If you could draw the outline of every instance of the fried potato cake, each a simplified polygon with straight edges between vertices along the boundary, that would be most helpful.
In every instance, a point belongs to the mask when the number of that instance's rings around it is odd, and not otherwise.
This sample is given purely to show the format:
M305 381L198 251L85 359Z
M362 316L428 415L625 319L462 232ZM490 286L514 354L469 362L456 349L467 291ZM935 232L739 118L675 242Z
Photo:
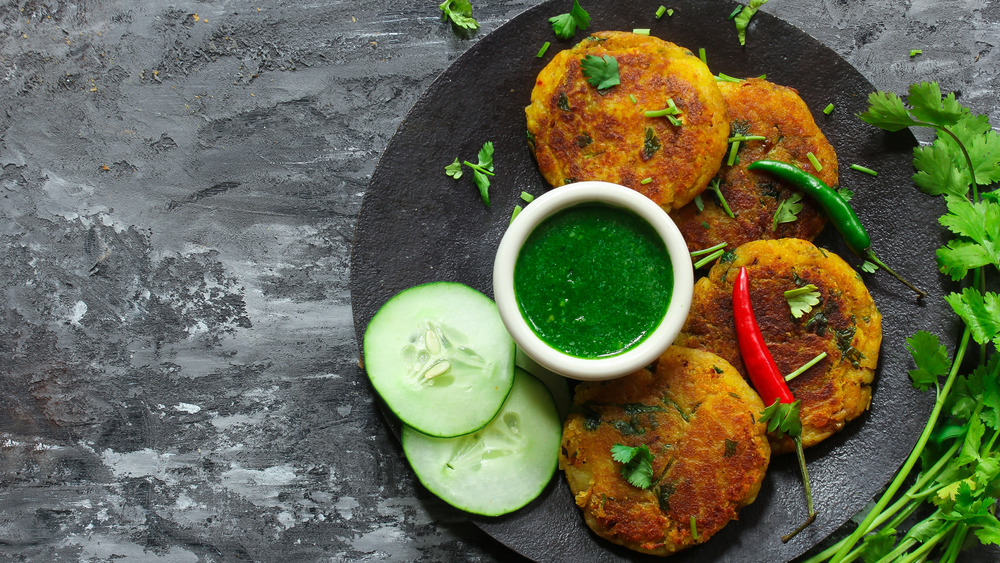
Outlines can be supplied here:
M738 511L756 499L771 456L764 425L755 418L764 409L759 397L729 363L712 353L673 346L652 365L626 377L606 381L581 383L575 389L574 408L564 424L560 463L587 525L599 536L642 553L668 555L707 540L737 516ZM631 485L622 474L623 465L612 458L611 449L616 443L635 448L645 444L652 456L652 485L644 489Z
M732 308L733 284L740 267L746 266L749 275L751 301L766 344L783 374L788 374L823 352L827 357L788 383L792 393L801 401L802 441L805 447L814 445L842 429L846 423L867 410L882 337L881 316L859 274L838 256L799 238L748 242L718 261L706 277L696 281L691 311L676 344L711 351L726 359L746 377L735 333ZM814 284L820 295L820 303L799 318L794 318L783 291ZM791 439L774 439L771 444L774 454L792 450Z
M645 194L666 209L678 208L692 200L719 170L730 128L725 104L713 76L705 64L688 50L658 38L626 32L597 32L571 48L558 53L538 75L526 112L528 133L540 171L551 185L557 187L574 181L601 180L621 184ZM619 70L620 84L601 90L589 84L581 69L581 62L587 55L615 57ZM668 117L645 117L644 112L668 109L672 101L677 110L678 125L673 125Z
M815 122L809 108L794 89L759 79L753 78L737 82L720 82L718 86L727 104L733 136L764 136L764 140L740 141L737 161L731 166L724 161L718 176L719 189L735 217L729 217L713 192L702 193L703 210L693 203L673 212L671 216L682 232L692 250L706 248L725 241L732 248L753 240L785 238L814 239L824 227L826 220L815 203L806 195L800 200L802 207L794 221L774 225L774 218L780 204L799 192L795 188L763 172L747 171L746 166L758 160L769 159L792 163L817 176L830 186L838 184L838 167L836 153ZM813 154L821 165L821 171L815 168L808 157L809 152Z

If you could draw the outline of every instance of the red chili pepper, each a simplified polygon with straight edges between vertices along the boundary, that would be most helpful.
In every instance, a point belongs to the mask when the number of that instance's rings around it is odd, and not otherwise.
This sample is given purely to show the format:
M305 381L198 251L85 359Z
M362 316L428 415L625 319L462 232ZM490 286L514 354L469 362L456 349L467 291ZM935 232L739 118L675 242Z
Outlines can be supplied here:
M752 308L749 292L749 278L745 267L741 267L734 284L732 302L737 339L741 355L751 381L766 407L760 420L767 419L769 431L778 428L781 434L793 439L802 477L808 512L808 518L793 531L782 537L782 542L787 542L817 519L801 439L801 422L796 401L767 347Z
M741 355L748 374L754 387L765 405L771 405L776 399L785 404L792 404L795 400L766 345L752 308L749 292L749 277L745 268L741 268L734 284L733 293L733 310L737 339Z

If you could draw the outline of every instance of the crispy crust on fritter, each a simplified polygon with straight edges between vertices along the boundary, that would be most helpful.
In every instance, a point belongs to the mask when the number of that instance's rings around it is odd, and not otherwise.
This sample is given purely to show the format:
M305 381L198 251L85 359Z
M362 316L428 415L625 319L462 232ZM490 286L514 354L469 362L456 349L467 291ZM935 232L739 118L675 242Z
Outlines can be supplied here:
M755 500L771 456L764 425L755 419L764 407L757 395L730 364L714 354L674 346L668 350L650 367L623 378L607 381L581 383L575 390L574 410L565 421L560 463L588 526L601 537L644 553L667 555L707 540L737 516L739 509ZM654 484L645 490L632 486L620 474L622 465L612 459L610 449L616 443L634 447L645 444L653 454ZM695 519L698 538L692 536L691 518Z
M732 167L723 163L719 175L721 192L736 218L729 218L712 192L702 194L704 209L700 211L691 204L671 214L692 250L709 247L727 241L730 249L753 240L785 238L815 239L827 221L808 195L801 200L803 206L795 221L780 224L774 230L773 219L780 202L798 191L793 187L762 172L747 171L746 166L758 160L769 159L792 163L817 176L830 186L838 184L838 169L836 153L815 122L809 109L794 89L753 78L738 82L719 82L719 87L727 104L733 135L740 134L765 136L767 140L745 141L740 143L737 162ZM807 156L811 151L823 168L818 172Z
M738 269L744 265L749 273L751 301L765 341L781 372L786 375L824 351L828 354L826 358L789 383L794 396L801 401L802 439L804 447L814 445L842 429L845 424L867 410L882 337L881 316L858 273L837 255L800 238L750 242L736 249L730 261L719 261L705 278L696 281L691 311L677 344L711 351L726 359L746 377L733 327L732 290ZM822 302L799 319L793 318L783 291L814 283L821 295ZM771 440L774 453L790 451L792 443L786 440Z
M561 52L539 73L526 110L527 126L540 172L550 184L557 187L573 181L602 180L621 184L643 193L668 210L682 206L699 194L718 170L726 148L729 126L725 103L713 77L705 64L688 50L658 38L625 32L598 32L571 48ZM583 77L580 61L587 55L616 57L621 84L599 91ZM683 125L675 127L666 117L646 118L644 111L666 109L671 98L678 108Z

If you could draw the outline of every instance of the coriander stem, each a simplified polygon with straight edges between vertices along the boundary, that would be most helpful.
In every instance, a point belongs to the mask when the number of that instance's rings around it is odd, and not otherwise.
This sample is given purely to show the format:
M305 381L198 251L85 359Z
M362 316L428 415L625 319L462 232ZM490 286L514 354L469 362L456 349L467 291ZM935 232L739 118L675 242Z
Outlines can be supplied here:
M694 264L694 269L699 269L709 263L721 257L724 253L723 249L719 249L709 255L702 258Z
M916 444L895 477L879 500L855 531L850 535L845 543L834 555L831 559L831 563L842 561L849 551L871 527L872 523L900 489L919 459L930 438L939 417L944 407L946 399L956 379L971 339L971 328L966 324L950 370L943 387L939 392L929 418Z
M944 554L939 563L955 563L958 557L966 538L969 529L967 524L963 523L959 523L955 532L949 542Z
M912 563L916 561L921 560L925 557L926 553L935 547L938 542L953 531L958 522L951 522L946 525L944 529L922 543L916 550L897 560L897 563Z
M715 193L718 199L720 204L727 215L731 218L736 218L733 212L730 208L725 198L721 192L721 186L720 188L721 181L715 180L709 184L708 188Z
M495 173L480 165L471 163L467 160L462 163L473 169L490 176L495 176Z
M699 250L691 251L691 256L696 257L712 253L727 246L728 242L721 242L711 247Z
M916 540L909 538L905 538L890 552L888 554L877 560L877 563L887 563L894 560L898 561L897 558L904 554L912 545L916 543Z
M803 373L820 361L827 357L827 352L821 352L821 353L784 377L786 382L790 381Z

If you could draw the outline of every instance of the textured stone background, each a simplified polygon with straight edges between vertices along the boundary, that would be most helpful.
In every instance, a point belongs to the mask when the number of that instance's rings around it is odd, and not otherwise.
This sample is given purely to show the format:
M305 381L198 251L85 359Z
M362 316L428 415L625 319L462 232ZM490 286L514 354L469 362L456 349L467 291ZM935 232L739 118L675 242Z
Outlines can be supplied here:
M431 498L417 485L372 401L369 387L358 369L347 282L354 221L377 158L410 106L437 75L481 36L540 1L474 0L481 31L465 40L439 21L438 2L393 1L183 0L168 3L119 0L17 0L0 3L0 224L3 306L0 322L0 558L11 560L440 560L509 561L512 555ZM1000 124L1000 2L982 0L773 0L762 9L794 24L844 56L879 88L901 92L915 80L937 80L969 106Z

